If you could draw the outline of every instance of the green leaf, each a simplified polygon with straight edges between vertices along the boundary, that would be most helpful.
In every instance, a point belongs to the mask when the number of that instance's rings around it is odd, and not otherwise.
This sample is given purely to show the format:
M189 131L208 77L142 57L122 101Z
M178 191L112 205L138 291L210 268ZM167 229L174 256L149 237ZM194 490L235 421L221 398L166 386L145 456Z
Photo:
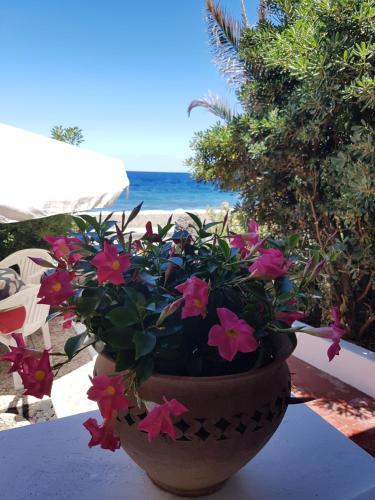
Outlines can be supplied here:
M172 257L168 259L168 261L174 264L179 267L182 267L183 265L183 259L180 257Z
M92 216L87 214L84 214L80 216L80 217L93 227L94 231L95 230L98 234L100 230L100 226L96 218Z
M169 231L169 230L175 225L170 223L162 227L159 224L158 227L158 234L160 238L161 239L162 239L166 236Z
M122 348L123 349L132 347L132 342L134 335L135 331L130 328L117 326L100 331L101 332L99 336L101 340L112 347L118 349Z
M231 248L227 241L221 238L218 239L218 244L226 259L229 259L231 255Z
M146 381L152 374L154 370L154 361L152 357L148 356L141 359L140 359L136 366L136 375L138 384L140 385Z
M128 349L122 351L117 354L116 358L116 362L115 371L118 372L124 371L129 369L133 367L135 360L134 354L134 350L130 350Z
M194 221L194 223L199 227L197 228L202 229L203 225L202 221L200 219L196 214L188 212L185 213Z
M129 307L116 307L109 312L106 316L107 320L108 318L114 326L123 327L135 324L139 322L139 316L135 308Z
M209 229L218 225L220 225L223 223L220 221L218 222L212 222L208 223L203 226L203 228L206 232Z
M136 353L135 358L136 360L143 356L144 356L152 352L156 344L156 340L155 336L148 332L137 332L132 339L136 349Z
M77 307L77 312L81 315L85 317L88 316L93 313L96 309L98 305L98 299L93 297L81 297L79 300Z
M80 217L72 216L73 219L76 224L80 230L81 232L85 232L87 229L87 225L84 220Z
M287 241L287 244L290 249L296 248L298 246L300 238L298 234L294 234L290 236Z
M68 339L65 343L64 350L70 360L74 357L75 353L80 349L84 342L87 336L87 330L83 333L75 336Z

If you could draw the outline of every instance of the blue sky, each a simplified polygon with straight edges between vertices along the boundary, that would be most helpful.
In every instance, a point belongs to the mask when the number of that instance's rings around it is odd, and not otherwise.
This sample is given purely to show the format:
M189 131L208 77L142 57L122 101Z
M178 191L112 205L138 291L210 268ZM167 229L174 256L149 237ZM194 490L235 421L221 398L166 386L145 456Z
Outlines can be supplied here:
M0 121L47 136L54 125L79 126L84 130L85 142L82 147L124 159L127 170L183 170L183 160L189 156L189 143L195 131L205 129L217 120L203 109L196 109L188 119L186 108L191 100L206 95L209 90L230 99L234 99L212 62L204 18L204 0L111 0L106 2L97 0L18 0L0 3L0 55L2 76L0 80ZM240 0L222 0L221 4L236 15L240 15ZM250 22L256 19L256 2L247 0Z

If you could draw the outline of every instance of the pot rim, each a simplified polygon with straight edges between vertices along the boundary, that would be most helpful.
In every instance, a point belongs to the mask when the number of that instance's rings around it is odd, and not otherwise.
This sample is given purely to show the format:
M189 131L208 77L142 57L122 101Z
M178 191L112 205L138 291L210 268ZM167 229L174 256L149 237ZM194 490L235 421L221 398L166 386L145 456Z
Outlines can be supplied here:
M163 374L155 372L150 376L148 380L153 379L168 381L183 381L192 382L194 381L200 383L197 381L216 383L222 381L228 381L236 379L245 378L250 376L255 377L261 376L272 369L276 369L287 360L292 353L291 351L288 356L273 360L272 362L267 365L257 369L233 374L209 376L191 376L167 374ZM102 352L97 354L104 357L113 364L115 364L113 359L105 353Z

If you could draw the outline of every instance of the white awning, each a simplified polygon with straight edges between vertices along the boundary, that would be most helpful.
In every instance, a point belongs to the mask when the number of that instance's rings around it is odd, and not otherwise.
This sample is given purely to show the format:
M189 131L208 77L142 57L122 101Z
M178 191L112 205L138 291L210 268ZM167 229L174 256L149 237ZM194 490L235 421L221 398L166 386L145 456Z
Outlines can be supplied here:
M110 206L129 185L123 161L96 153L33 133L0 123L0 223L14 222L57 214L85 211L95 208L105 208Z

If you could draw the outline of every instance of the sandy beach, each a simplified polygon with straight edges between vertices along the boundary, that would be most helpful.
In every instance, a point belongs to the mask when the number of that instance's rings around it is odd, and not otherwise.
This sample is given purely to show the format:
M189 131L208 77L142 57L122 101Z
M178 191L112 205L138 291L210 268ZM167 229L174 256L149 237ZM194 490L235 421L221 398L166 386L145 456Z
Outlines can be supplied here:
M172 223L178 223L183 226L187 225L192 219L186 214L186 210L180 209L168 211L166 210L147 210L141 211L131 223L129 229L138 233L144 232L146 223L150 220L156 228L158 224L162 226L166 225L170 216L172 215ZM228 207L224 205L223 209L213 210L193 210L189 211L208 221L219 220L223 218ZM122 216L122 212L114 212L110 220L115 220L121 222ZM101 216L105 217L111 212L103 211ZM131 211L125 211L126 218L128 217ZM98 211L94 214L98 219L99 215Z

